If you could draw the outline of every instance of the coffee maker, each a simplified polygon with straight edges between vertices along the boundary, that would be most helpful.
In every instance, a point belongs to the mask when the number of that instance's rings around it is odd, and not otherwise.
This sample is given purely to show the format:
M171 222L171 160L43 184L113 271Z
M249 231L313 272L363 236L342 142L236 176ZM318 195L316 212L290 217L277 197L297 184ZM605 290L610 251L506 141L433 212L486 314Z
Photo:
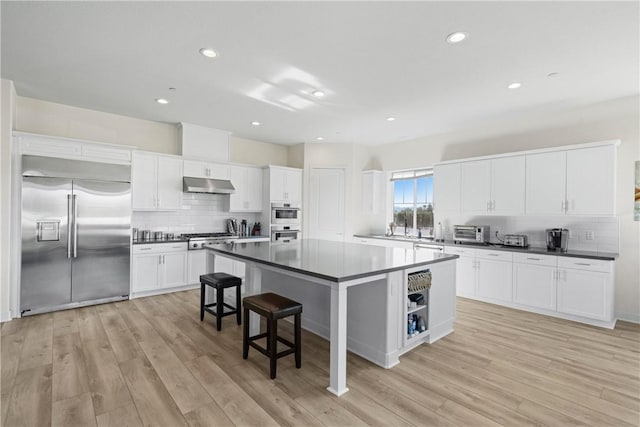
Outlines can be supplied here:
M547 241L547 250L552 251L566 252L568 247L569 230L562 228L555 228L551 229L546 229Z

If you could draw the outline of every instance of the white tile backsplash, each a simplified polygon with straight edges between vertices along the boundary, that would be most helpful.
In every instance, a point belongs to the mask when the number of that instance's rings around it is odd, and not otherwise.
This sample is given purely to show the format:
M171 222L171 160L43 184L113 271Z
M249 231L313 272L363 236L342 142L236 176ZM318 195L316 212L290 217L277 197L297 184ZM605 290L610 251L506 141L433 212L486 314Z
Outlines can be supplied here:
M617 217L582 217L560 216L479 216L458 214L445 216L440 219L436 213L436 222L441 221L444 228L445 239L452 239L453 225L460 224L489 225L491 229L491 242L499 243L495 236L495 230L499 229L501 237L505 234L524 234L528 236L529 244L534 247L546 247L546 229L553 228L565 228L570 230L570 236L568 244L570 249L601 252L619 253L619 222ZM587 232L594 232L593 240L586 240Z
M154 231L172 232L177 234L184 233L207 232L226 232L226 219L231 218L237 218L239 224L241 219L246 219L251 226L260 219L260 213L231 213L225 210L229 202L224 199L230 196L213 194L183 193L183 205L181 210L168 212L136 211L132 212L132 227Z

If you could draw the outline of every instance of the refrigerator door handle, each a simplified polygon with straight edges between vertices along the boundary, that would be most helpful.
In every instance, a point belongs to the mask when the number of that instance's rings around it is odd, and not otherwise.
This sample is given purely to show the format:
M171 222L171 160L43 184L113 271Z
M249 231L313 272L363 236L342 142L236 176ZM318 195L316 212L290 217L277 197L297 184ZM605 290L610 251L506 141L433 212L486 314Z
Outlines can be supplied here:
M67 257L69 260L72 256L71 251L72 241L71 243L72 235L71 231L72 213L71 198L71 194L68 194L67 197Z
M72 197L73 213L73 258L77 258L77 195L74 194Z

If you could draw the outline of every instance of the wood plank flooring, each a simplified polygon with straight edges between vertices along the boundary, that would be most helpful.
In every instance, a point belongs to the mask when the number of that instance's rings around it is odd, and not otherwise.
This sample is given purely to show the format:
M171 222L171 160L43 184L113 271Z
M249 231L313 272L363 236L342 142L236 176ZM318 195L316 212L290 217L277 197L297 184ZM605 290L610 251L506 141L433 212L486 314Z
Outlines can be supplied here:
M370 425L391 426L498 426L545 425L640 426L640 325L622 322L612 331L459 298L455 332L433 345L423 345L402 357L398 366L386 371L353 354L348 354L348 393L339 399L327 392L329 351L328 342L303 330L303 369L295 369L293 356L278 360L277 380L269 380L267 358L253 350L246 362L241 356L241 328L235 324L235 317L224 317L222 332L217 333L212 315L199 322L199 291L188 291L17 319L1 325L1 421L3 426L208 426L289 425L312 426ZM280 332L292 340L292 325L283 322Z

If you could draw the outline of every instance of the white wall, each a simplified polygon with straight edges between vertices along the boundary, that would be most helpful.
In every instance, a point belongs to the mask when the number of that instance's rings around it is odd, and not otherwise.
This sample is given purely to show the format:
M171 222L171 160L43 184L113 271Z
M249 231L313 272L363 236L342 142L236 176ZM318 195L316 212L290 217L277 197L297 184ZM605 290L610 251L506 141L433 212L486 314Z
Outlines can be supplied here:
M15 101L16 95L13 82L2 79L0 90L1 97L0 102L0 214L0 321L5 321L11 319L10 304L10 271L9 267L11 216L11 135L15 117Z
M640 97L634 96L604 102L581 108L540 110L526 118L506 115L500 119L452 133L421 138L410 141L379 146L371 150L372 161L379 162L385 170L392 170L428 166L441 161L510 152L615 139L620 139L623 143L618 147L617 166L617 209L620 232L620 254L616 264L616 311L620 318L640 322L640 222L633 222L634 162L640 158Z

